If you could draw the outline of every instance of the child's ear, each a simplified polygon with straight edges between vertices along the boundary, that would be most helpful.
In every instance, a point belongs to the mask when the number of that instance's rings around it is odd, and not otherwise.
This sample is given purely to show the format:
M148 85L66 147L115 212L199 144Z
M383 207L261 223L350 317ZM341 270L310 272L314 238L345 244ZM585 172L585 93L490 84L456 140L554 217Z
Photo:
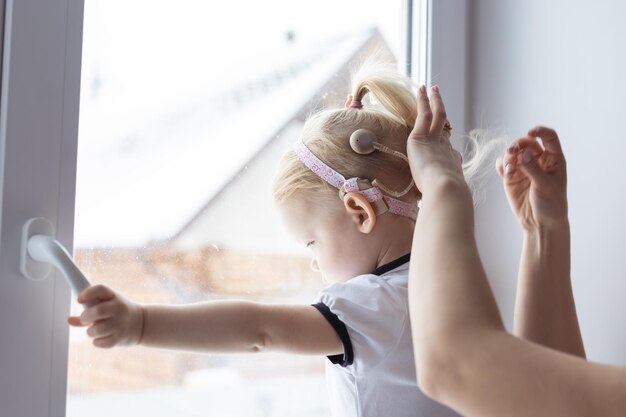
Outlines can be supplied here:
M355 192L349 192L344 195L343 201L345 208L348 214L350 214L359 231L363 233L368 234L372 231L376 223L377 216L374 209L364 196Z

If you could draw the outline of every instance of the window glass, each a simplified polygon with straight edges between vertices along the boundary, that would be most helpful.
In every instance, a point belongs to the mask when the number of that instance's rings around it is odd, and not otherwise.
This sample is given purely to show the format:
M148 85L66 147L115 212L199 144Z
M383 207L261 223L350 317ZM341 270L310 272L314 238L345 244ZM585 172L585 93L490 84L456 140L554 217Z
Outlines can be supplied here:
M75 235L75 260L93 283L103 283L136 302L175 304L234 298L273 303L311 303L324 284L319 274L309 269L308 253L290 240L280 225L271 200L270 184L278 158L297 138L305 116L321 106L342 104L349 91L349 69L365 55L381 48L397 58L401 52L402 1L322 0L312 3L286 1L242 2L85 0L85 8ZM196 354L138 347L97 350L81 328L70 330L68 416L302 416L329 415L324 378L324 358L268 353L254 355ZM73 305L73 313L80 313L80 306Z

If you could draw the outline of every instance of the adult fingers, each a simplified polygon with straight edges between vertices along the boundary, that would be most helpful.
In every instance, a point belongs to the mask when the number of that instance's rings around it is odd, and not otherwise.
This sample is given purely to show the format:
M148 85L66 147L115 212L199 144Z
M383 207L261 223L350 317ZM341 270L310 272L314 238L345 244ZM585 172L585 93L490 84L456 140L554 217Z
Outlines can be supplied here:
M542 126L536 126L528 131L528 135L533 137L537 137L541 138L543 145L548 152L556 154L563 155L562 148L557 133L552 129Z
M503 159L502 157L498 157L496 160L495 165L496 170L501 177L504 175L503 168Z
M501 168L496 165L496 167L501 176L504 176L510 174L517 169L520 160L527 149L530 149L534 158L538 158L543 154L544 150L535 138L528 137L524 137L513 141L506 151L505 155L502 159Z
M109 301L110 302L103 302L89 307L81 314L80 319L82 323L87 324L95 322L112 316L115 310L115 306L113 302Z
M534 150L528 146L523 152L521 158L522 159L521 170L530 178L533 183L541 184L545 178L546 174L539 163Z
M512 176L517 169L518 161L517 155L512 153L507 153L502 157L501 164L501 168L498 170L502 169L501 176L508 178Z
M438 86L433 86L431 89L432 92L430 100L431 102L431 107L433 116L430 128L430 133L434 135L441 135L445 124L447 120L447 116L444 104Z
M451 129L445 129L445 127L441 133L441 136L447 140L449 141L451 137L451 133L452 133Z
M533 137L523 137L512 142L510 146L507 149L507 153L512 154L517 154L523 151L527 148L533 149L534 155L538 158L544 151L538 141Z
M506 175L509 176L515 172L516 164L516 159L511 157L505 157L499 156L496 160L496 169L502 178ZM506 158L506 163L505 161Z
M78 298L78 302L82 304L87 304L92 303L96 301L106 301L112 299L116 294L109 288L103 285L95 285L89 287L79 294Z
M463 161L463 157L461 153L454 149L453 148L453 152L456 158L460 165L462 165Z
M423 84L418 90L417 105L417 116L413 132L419 136L426 136L429 134L433 116L430 104L430 101L426 92L426 88Z

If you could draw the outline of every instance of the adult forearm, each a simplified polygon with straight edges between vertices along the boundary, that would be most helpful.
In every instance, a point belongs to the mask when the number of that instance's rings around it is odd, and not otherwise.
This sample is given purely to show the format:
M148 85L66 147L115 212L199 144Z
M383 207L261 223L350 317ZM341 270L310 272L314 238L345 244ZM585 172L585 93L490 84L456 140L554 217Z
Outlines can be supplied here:
M512 336L505 332L476 249L472 224L472 209L465 196L452 191L434 199L423 201L415 231L410 273L410 296L411 319L419 383L427 394L469 417L524 416L531 415L545 417L560 415L578 416L595 415L619 416L624 404L619 394L626 383L624 371L591 364L573 356L564 354Z
M415 303L414 307L432 314L418 316L432 323L438 323L436 327L445 328L453 325L463 327L475 323L501 324L499 313L489 287L478 253L474 235L473 216L473 207L470 192L466 188L452 183L442 185L422 202L414 233L410 279L414 290L418 292L419 303ZM433 308L424 306L429 303Z
M474 237L473 218L473 207L469 190L452 182L430 192L423 200L415 228L411 262L409 291L412 329L415 345L416 363L422 384L439 386L448 382L442 380L448 375L457 375L455 366L461 362L468 348L481 342L475 335L487 329L503 330L501 318L481 264ZM430 375L436 380L433 384Z
M577 317L570 276L570 239L569 224L565 223L560 226L546 230L525 232L519 274L514 324L514 332L518 336L557 350L584 357L585 353Z
M141 345L171 349L196 351L225 352L255 352L263 349L264 343L263 331L259 321L261 320L261 305L256 303L244 301L215 301L181 306L149 305L143 307L144 313L144 323L142 336L140 340Z

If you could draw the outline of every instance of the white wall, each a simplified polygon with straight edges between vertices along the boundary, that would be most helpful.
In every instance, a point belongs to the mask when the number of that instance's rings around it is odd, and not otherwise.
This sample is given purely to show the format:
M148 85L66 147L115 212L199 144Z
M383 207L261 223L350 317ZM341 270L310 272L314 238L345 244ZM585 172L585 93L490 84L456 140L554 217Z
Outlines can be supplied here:
M626 3L619 1L514 0L477 0L469 2L468 67L468 126L502 127L513 137L521 136L534 124L544 124L555 128L559 132L568 162L570 215L572 234L573 284L584 338L590 359L626 364L626 219L626 133L623 126L626 116ZM511 319L521 235L510 213L498 179L493 178L486 204L477 211L479 244L486 266L508 325Z

